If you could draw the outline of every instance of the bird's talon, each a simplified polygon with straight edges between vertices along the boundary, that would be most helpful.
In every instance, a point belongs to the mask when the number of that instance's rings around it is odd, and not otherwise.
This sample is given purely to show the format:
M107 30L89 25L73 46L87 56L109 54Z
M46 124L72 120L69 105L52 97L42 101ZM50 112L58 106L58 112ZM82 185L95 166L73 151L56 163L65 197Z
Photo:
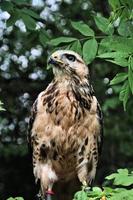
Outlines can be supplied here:
M106 196L104 196L99 200L106 200Z
M81 184L83 184L82 189L82 190L86 192L90 190L90 186L89 188L86 181L85 181Z
M83 186L86 187L87 187L87 182L85 181L83 181Z
M89 192L91 188L89 187L85 187L84 190L85 192Z

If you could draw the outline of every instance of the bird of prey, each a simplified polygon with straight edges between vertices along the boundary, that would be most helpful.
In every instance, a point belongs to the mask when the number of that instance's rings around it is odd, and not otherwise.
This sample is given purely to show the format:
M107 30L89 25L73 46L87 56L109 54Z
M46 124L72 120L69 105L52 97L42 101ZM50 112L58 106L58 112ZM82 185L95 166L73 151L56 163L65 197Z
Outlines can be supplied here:
M79 54L73 51L67 50L58 50L51 55L48 61L53 67L54 78L47 88L39 94L33 105L29 122L28 140L32 149L33 167L33 171L36 181L40 181L40 187L42 198L43 199L46 194L52 194L52 188L54 183L58 181L62 181L64 182L72 179L76 176L83 185L91 184L95 176L100 150L101 152L102 136L102 115L100 106L94 94L93 88L90 82L90 74L87 66Z

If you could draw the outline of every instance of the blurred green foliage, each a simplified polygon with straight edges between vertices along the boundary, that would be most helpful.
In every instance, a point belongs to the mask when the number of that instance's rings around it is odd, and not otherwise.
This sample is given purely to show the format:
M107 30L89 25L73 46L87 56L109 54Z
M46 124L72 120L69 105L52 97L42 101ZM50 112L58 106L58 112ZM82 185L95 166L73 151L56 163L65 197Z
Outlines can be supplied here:
M0 1L0 25L1 29L0 34L0 98L4 105L6 112L0 112L0 188L1 200L5 200L8 196L22 196L26 199L32 200L36 192L34 188L34 181L32 173L31 161L28 157L28 152L26 140L26 134L29 110L38 93L44 90L53 77L51 70L46 70L47 62L47 57L54 51L58 49L70 49L75 51L82 55L89 67L91 75L92 83L96 92L96 95L101 104L104 115L104 141L103 150L96 180L98 184L102 183L105 176L118 168L132 168L132 160L133 150L132 146L133 138L133 130L132 126L133 122L133 102L132 100L133 86L133 26L132 22L133 16L133 0L110 0L106 1L92 0L67 0L59 1L53 0L51 4L49 1L12 0L8 1ZM121 102L122 101L126 112L124 112Z
M4 107L3 109L3 104L0 100L0 111L5 111Z

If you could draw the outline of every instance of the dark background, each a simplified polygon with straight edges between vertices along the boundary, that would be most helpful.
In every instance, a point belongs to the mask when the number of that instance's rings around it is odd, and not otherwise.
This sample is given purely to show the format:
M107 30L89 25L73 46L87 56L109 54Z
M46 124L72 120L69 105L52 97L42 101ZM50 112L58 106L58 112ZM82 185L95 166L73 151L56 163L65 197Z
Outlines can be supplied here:
M29 112L30 108L37 96L48 84L53 77L52 71L46 71L46 62L48 56L53 48L40 44L38 37L38 30L22 32L17 26L13 26L12 31L8 28L4 27L5 19L1 19L3 26L3 34L0 41L1 49L5 44L8 50L1 50L0 71L0 98L4 103L5 112L0 112L0 195L0 200L4 200L11 196L23 196L27 200L33 200L36 192L36 188L34 184L34 178L32 172L31 160L28 151L26 138L26 134ZM122 104L118 98L119 84L112 89L109 85L109 82L120 69L120 68L96 58L91 65L89 65L93 85L98 99L102 107L104 115L104 141L103 150L96 180L96 184L101 185L105 176L116 170L118 168L132 168L132 160L133 150L132 146L133 142L133 105L132 98L129 102L125 113ZM43 7L38 8L34 7L35 11L39 14L45 9L45 13L49 10L44 19L40 20L48 34L52 38L58 37L64 35L68 35L76 37L81 37L78 32L74 31L70 25L70 20L82 20L85 22L90 24L98 34L92 18L92 12L100 12L103 16L108 17L110 14L110 9L107 1L99 0L88 1L86 0L70 1L62 1L62 3L54 1L57 6L57 10L45 0ZM40 56L34 58L30 57L32 48L41 48L42 52ZM20 61L15 61L23 54L28 60L28 65L24 66ZM17 59L15 60L12 56L17 54ZM26 2L30 5L29 1Z

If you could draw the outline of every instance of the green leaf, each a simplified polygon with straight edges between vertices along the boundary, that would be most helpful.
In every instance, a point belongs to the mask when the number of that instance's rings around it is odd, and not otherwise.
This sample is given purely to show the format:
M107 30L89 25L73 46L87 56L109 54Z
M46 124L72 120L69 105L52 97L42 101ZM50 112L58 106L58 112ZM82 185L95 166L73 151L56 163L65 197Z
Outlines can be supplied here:
M21 13L22 20L23 20L25 25L27 29L31 30L35 30L36 26L36 23L34 19L28 15L23 13Z
M87 193L84 191L81 191L77 192L74 196L74 200L88 200Z
M82 56L82 48L81 44L79 40L75 40L77 41L74 41L70 48L72 50L76 52Z
M22 197L14 197L16 198L11 197L6 200L24 200L24 198Z
M133 57L131 57L130 60L130 67L133 71Z
M53 46L57 46L62 43L69 43L74 41L78 39L71 37L59 37L51 40L49 40L51 41L47 43Z
M72 21L71 23L73 28L79 31L82 35L87 36L94 36L94 31L86 24L82 21L76 22Z
M1 6L0 4L2 10L5 11L9 11L7 12L13 11L13 4L11 2L7 1L2 1L4 2L0 2Z
M98 192L96 193L101 193L102 191L103 190L99 187L93 187L93 191Z
M128 76L128 74L123 72L124 73L120 73L116 74L116 76L111 80L110 85L114 85L122 82L126 80Z
M113 193L112 193L110 198L107 199L111 200L132 200L133 198L133 190L132 189L128 190L123 188L116 188L118 189L114 189Z
M128 5L131 10L133 7L133 0L120 0L122 6L123 4L126 8Z
M126 81L125 82L119 95L119 100L122 101L123 101L124 110L126 110L126 105L128 100L130 96L130 89L129 85L128 80Z
M66 46L65 50L66 49L67 50L70 50L71 47L73 43L74 42L70 43Z
M27 0L13 0L16 4L20 5L24 3L27 3Z
M40 17L37 13L30 9L25 8L24 7L21 11L27 15L29 15L34 18L39 19Z
M128 169L124 168L126 169L118 169L117 172L122 175L128 175Z
M109 197L111 193L112 195L113 189L109 187L105 187L103 188L104 190L105 196L108 196L109 194Z
M109 176L106 177L107 181L108 180L114 179L114 183L112 184L116 185L119 185L128 186L132 184L133 184L133 175L129 174L128 170L126 169L119 169L118 168L117 173L114 173Z
M131 60L131 62L129 58L128 72L128 77L129 85L132 93L133 95L133 69L132 71L133 65L133 58L132 56Z
M127 53L122 51L118 51L116 52L109 52L98 55L97 57L102 58L126 58L130 55Z
M6 24L9 28L9 26L13 26L18 19L20 19L20 14L16 8L15 11L11 13L11 14L10 18L6 21Z
M92 62L96 56L98 45L96 40L95 39L95 38L88 40L84 43L83 48L83 59L85 60L86 64L88 64Z
M113 173L110 175L105 177L105 179L110 180L114 179L116 177L117 173Z
M90 190L88 193L88 197L99 197L99 198L103 196L103 193L101 188L97 187L93 187L91 192Z
M119 0L108 0L109 3L113 9L114 10L118 7L120 7L120 3Z
M106 52L115 51L122 51L129 54L133 53L133 40L132 38L128 38L119 36L108 36L101 40L99 47L98 54L101 54Z
M45 31L40 31L39 36L39 40L41 44L45 47L46 46L48 41L49 41L49 37L47 35Z
M100 30L104 33L109 34L113 34L114 30L114 27L113 26L108 19L102 16L98 15L93 17L95 18L94 19L96 24L99 29Z
M132 22L123 20L120 22L120 24L118 28L118 33L122 36L126 37L131 36L133 36L133 26Z
M133 184L133 176L131 176L128 174L128 170L126 169L119 169L118 172L117 176L115 177L114 184L117 185L129 186L129 185Z
M127 59L123 58L118 58L114 60L112 60L106 59L106 61L113 63L122 67L127 67L128 66L128 62Z

